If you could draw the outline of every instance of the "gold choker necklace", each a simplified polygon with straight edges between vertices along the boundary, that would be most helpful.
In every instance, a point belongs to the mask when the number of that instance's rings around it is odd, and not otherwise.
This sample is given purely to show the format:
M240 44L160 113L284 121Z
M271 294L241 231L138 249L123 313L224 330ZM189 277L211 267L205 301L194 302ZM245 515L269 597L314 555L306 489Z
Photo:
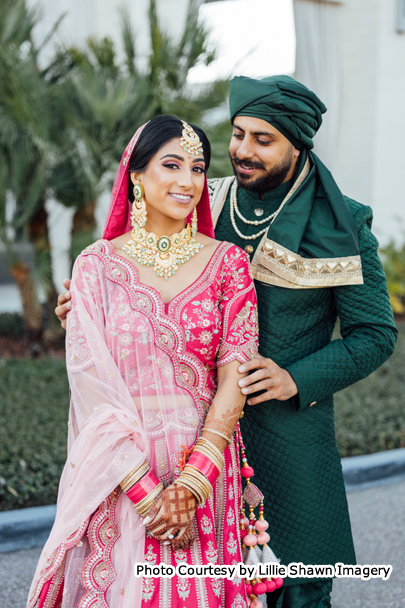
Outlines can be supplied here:
M180 233L176 233L170 236L159 236L152 232L147 232L145 228L135 225L132 231L132 238L123 246L123 250L142 265L153 267L158 277L163 277L166 281L170 276L174 276L180 265L185 263L189 260L203 248L202 244L198 243L192 234L192 230L190 224L188 224Z

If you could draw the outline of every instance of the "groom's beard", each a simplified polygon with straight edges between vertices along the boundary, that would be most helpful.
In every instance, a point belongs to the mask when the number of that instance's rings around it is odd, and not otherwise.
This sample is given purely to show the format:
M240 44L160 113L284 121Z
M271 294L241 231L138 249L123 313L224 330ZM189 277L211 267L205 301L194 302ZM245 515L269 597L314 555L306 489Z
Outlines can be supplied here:
M236 157L230 157L234 173L237 179L238 185L244 189L260 193L264 193L277 187L283 183L291 168L293 161L293 146L291 146L284 158L269 171L257 178L240 173L237 169L238 165L242 164L247 167L252 168L266 169L262 163L256 163L249 160L242 160Z

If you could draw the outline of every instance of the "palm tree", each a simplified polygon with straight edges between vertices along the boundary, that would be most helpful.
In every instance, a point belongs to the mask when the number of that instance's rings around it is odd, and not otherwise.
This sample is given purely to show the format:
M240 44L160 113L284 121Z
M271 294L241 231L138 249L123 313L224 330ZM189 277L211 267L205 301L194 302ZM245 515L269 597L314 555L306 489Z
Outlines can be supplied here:
M146 68L141 71L136 53L135 38L127 12L121 11L121 29L125 58L119 62L113 42L109 38L88 40L83 48L71 47L57 49L48 65L40 68L38 61L39 48L32 41L32 30L39 17L39 11L27 9L26 0L2 0L0 11L0 236L8 256L12 273L20 289L25 322L32 335L38 338L43 332L42 312L36 296L35 282L41 277L51 310L55 302L46 207L46 201L51 197L75 210L72 234L72 259L94 239L95 219L94 213L100 192L109 188L123 149L137 128L152 117L165 113L177 115L187 121L202 124L209 111L225 101L228 82L222 81L199 87L190 87L187 82L188 71L199 61L211 62L216 55L207 48L207 29L198 22L198 8L195 0L190 1L185 29L177 42L162 30L158 21L155 0L150 0L149 19L151 49ZM228 128L221 124L207 129L221 154L214 154L211 175L223 173L227 157ZM11 199L14 203L12 217L7 219L6 204ZM34 263L28 265L26 251L32 251Z
M11 272L19 287L27 328L33 337L38 338L42 331L42 316L30 267L27 262L27 251L29 247L29 224L40 207L45 185L45 169L41 152L30 131L33 109L30 103L31 92L35 91L39 93L37 76L32 64L31 57L23 58L21 50L25 43L29 44L31 33L38 16L36 12L26 10L24 2L7 0L0 7L0 164L1 168L0 181L0 219L1 237L9 260ZM22 89L26 88L30 94L27 98ZM6 217L11 208L13 212L11 218ZM7 204L11 199L13 204Z
M67 128L65 105L61 88L56 80L48 77L48 69L40 70L37 61L39 50L32 42L32 31L39 17L38 11L27 9L25 0L6 0L0 6L0 156L1 160L0 181L0 235L10 267L19 289L23 307L23 314L28 332L33 342L37 343L41 340L44 328L42 309L38 301L36 283L41 282L52 310L57 299L52 280L52 270L46 206L46 202L53 190L67 190L74 181L78 191L83 171L66 170L65 166L75 166L73 160L76 141Z

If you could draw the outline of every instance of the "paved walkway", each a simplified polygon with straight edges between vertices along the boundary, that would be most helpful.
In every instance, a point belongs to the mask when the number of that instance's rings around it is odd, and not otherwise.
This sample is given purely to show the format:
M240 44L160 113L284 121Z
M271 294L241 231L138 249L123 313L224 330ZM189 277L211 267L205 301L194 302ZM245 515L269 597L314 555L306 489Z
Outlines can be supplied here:
M333 608L405 608L405 482L387 485L348 494L348 499L357 555L358 564L387 564L393 566L393 572L388 582L377 579L362 581L358 579L339 579L335 581L332 602ZM26 550L0 554L0 608L25 608L28 591L41 549Z
M387 485L348 494L348 499L357 559L357 564L384 564L393 566L392 574L388 580L372 579L365 581L358 579L338 579L334 581L334 590L332 596L332 608L405 608L405 482L397 484Z

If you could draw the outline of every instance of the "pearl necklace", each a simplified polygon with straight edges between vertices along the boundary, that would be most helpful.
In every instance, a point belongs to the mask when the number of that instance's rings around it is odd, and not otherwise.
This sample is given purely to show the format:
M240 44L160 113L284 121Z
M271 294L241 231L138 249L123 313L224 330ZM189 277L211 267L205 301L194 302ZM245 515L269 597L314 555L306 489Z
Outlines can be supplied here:
M185 263L189 260L203 248L202 244L198 243L192 235L191 226L188 224L180 233L176 233L170 236L159 236L152 232L147 232L145 228L135 225L132 231L132 238L123 246L123 250L142 265L154 268L157 276L168 280L169 276L174 276L180 265Z
M235 179L232 185L230 195L230 216L232 225L235 231L239 237L245 240L254 240L263 235L267 231L268 227L267 226L257 233L251 236L247 236L241 233L236 224L234 212L236 212L239 218L246 224L253 225L257 226L269 221L274 218L278 211L278 210L266 218L262 220L256 220L252 221L247 219L243 217L238 208L237 203L237 180Z

